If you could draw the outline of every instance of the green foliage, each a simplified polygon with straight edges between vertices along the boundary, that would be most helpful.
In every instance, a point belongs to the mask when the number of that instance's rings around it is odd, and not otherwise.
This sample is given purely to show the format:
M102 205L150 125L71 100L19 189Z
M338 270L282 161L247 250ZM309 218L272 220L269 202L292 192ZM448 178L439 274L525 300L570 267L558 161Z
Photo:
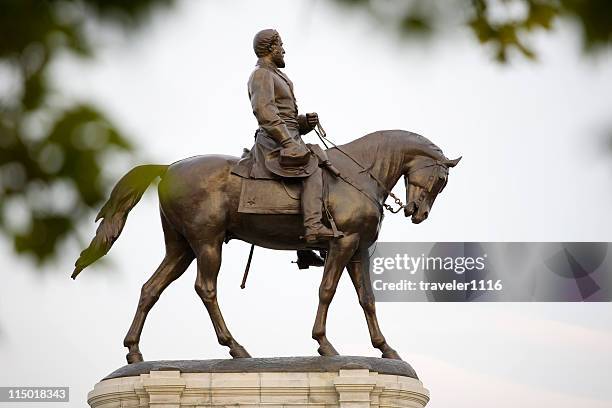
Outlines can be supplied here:
M12 85L0 93L0 232L12 240L17 253L33 255L40 263L54 256L61 241L74 232L77 225L89 212L89 208L100 206L106 195L106 187L103 183L105 157L114 152L132 152L133 148L125 137L96 107L80 102L67 103L61 99L61 89L55 89L48 79L48 66L61 51L68 51L87 58L96 52L84 30L88 23L119 25L127 29L135 27L144 20L152 9L163 4L170 4L173 0L65 0L61 1L41 0L0 0L0 78ZM53 192L59 189L63 192L62 197L54 197Z
M414 37L415 35L430 34L446 30L456 22L456 16L467 16L459 22L470 29L475 35L479 42L492 48L496 60L503 63L508 61L510 50L516 50L525 57L531 59L535 58L536 53L528 44L529 35L538 30L551 30L556 20L565 17L576 21L580 27L583 35L584 49L589 52L608 45L612 42L612 1L608 0L456 0L452 1L416 0L334 0L341 4L367 10L369 14L385 27L392 27L405 37Z
M612 2L608 0L560 0L562 5L561 12L577 20L582 29L583 35L583 43L586 50L591 51L609 45L612 40Z

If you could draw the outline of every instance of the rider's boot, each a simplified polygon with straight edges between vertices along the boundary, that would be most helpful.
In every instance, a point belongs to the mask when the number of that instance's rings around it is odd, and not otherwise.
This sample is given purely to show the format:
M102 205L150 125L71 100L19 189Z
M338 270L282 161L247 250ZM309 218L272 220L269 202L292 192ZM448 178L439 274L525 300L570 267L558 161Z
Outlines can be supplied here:
M325 259L317 254L311 250L297 250L297 260L296 262L299 269L307 269L311 266L318 267L324 266L325 263Z
M322 173L321 169L317 168L315 172L303 181L303 188L301 200L304 219L305 233L304 237L307 243L313 244L313 243L331 240L335 237L334 232L329 228L322 224L322 196L323 192ZM341 237L343 232L338 231Z

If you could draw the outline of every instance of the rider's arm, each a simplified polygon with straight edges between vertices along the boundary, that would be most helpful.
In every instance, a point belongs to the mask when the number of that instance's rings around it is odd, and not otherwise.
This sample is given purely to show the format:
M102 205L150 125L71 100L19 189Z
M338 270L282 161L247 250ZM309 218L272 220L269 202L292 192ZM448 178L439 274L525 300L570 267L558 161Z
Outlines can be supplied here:
M267 69L256 69L253 73L249 82L249 93L253 112L261 128L265 130L276 142L282 145L286 145L292 141L290 135L286 126L279 116L279 112L274 100L274 87L272 75Z

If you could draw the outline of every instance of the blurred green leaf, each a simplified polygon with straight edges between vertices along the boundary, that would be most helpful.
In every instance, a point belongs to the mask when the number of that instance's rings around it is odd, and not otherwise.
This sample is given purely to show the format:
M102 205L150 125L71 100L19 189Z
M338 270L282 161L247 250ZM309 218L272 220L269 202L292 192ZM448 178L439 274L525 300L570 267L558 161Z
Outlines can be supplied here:
M525 28L529 30L541 27L547 29L547 30L552 28L552 24L554 20L559 14L559 8L552 4L544 4L536 2L530 2L528 15L524 23Z
M612 41L612 2L608 0L560 0L562 13L578 22L582 29L584 46L586 51L593 51L605 46L609 46Z
M38 214L34 213L32 219L30 230L24 234L16 234L14 238L14 245L17 253L35 253L37 260L44 261L53 256L56 250L56 243L65 237L75 227L74 220L66 216L50 215Z
M612 1L606 0L458 0L454 1L440 0L332 0L338 4L364 10L385 27L396 27L403 38L414 38L414 34L424 33L435 34L452 28L459 29L456 16L466 15L463 25L471 29L480 43L492 49L494 58L501 63L508 62L510 51L515 50L528 59L533 59L538 55L528 44L530 35L536 30L551 30L558 19L563 17L576 21L582 30L584 49L589 52L612 44ZM524 8L525 14L517 16L509 10L516 9L516 5ZM381 8L387 9L395 9L395 13L381 12Z

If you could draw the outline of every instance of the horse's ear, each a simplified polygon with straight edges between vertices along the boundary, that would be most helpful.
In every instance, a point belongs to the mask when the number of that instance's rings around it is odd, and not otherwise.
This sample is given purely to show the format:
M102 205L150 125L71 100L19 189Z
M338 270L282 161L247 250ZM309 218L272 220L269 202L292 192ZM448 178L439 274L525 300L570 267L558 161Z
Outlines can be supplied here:
M462 156L459 157L459 158L452 160L448 159L444 161L444 165L445 163L449 168L454 167L457 165L462 158Z

